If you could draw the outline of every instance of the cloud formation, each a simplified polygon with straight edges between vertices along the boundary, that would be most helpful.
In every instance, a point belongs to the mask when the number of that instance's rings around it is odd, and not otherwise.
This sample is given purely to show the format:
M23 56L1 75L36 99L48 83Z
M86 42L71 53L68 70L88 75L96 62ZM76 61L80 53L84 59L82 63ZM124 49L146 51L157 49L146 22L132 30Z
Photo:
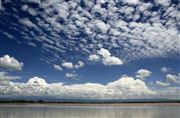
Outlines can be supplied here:
M8 70L22 70L23 64L23 62L19 62L18 60L13 57L8 56L10 55L5 55L2 57L0 57L0 68L4 68Z
M61 66L56 64L54 64L53 67L57 70L62 71L63 70Z
M62 61L64 62L60 65L63 67L69 69L77 69L81 68L86 64L82 61L79 61L75 64L74 64L71 62Z
M148 77L152 74L152 72L146 69L141 69L136 72L136 77L142 79L143 80Z
M63 83L48 83L43 79L38 77L34 77L29 79L27 83L12 82L8 83L10 84L2 85L0 91L1 96L5 95L18 96L34 96L38 97L42 96L46 97L63 98L72 98L77 99L75 98L86 99L116 99L135 98L147 98L155 94L155 91L151 90L145 83L144 81L130 77L122 77L117 80L118 81L111 82L105 85L96 83L92 83L78 84L67 85ZM1 84L3 82L1 81L0 81Z
M83 61L78 61L76 65L74 65L74 68L78 69L84 66L85 65Z
M160 81L157 80L156 83L159 87L160 86L165 87L171 85L169 83Z
M66 68L71 69L74 67L72 63L73 62L63 62L61 65L61 66Z
M15 32L20 35L22 39L17 38L16 40L29 44L38 43L42 44L41 49L45 52L52 54L51 58L55 58L56 64L59 60L63 60L62 57L67 57L67 54L72 54L69 58L76 59L80 56L88 56L91 54L96 53L100 48L105 48L112 52L116 57L126 61L144 58L154 58L158 57L167 58L179 58L180 54L180 43L179 39L180 35L178 29L178 23L179 19L178 12L178 4L174 1L165 0L143 1L138 0L104 1L100 0L92 1L81 1L77 0L71 1L54 0L50 1L44 1L32 2L31 0L15 3L11 0L7 1L2 1L1 7L5 10L1 10L1 18L0 22L8 29L7 33L14 36L10 31ZM12 9L8 9L6 4L11 4ZM15 19L19 20L19 22L14 22L17 20L11 20L12 16ZM31 4L36 4L34 9ZM57 54L62 56L57 56Z
M165 78L166 80L167 81L163 82L159 80L156 81L156 84L159 86L165 87L168 86L175 84L175 85L179 86L180 82L180 72L178 75L168 74L167 74Z
M100 56L95 54L92 54L91 56L90 54L88 60L93 61L99 61L100 60Z
M170 69L171 68L163 67L161 69L162 72L167 73Z
M98 50L97 54L95 54L89 55L89 58L87 58L91 61L103 61L101 62L105 65L111 66L112 65L122 65L123 64L122 60L121 60L117 57L111 55L111 54L107 49L101 48L102 49Z
M167 74L166 76L166 80L170 83L180 83L180 74L178 75Z
M75 80L79 79L77 77L79 76L75 73L65 73L65 77L73 79L77 79Z
M20 77L16 76L9 76L7 72L1 71L0 72L0 80L1 82L6 81L10 81L20 79Z

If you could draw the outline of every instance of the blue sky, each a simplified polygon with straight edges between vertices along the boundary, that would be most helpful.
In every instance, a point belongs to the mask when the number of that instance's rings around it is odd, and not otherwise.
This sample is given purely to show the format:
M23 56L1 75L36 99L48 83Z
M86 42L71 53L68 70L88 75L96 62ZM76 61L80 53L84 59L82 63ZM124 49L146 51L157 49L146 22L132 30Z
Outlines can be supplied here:
M180 70L180 44L178 22L178 1L174 0L164 0L144 1L134 0L124 1L126 0L114 1L99 0L93 1L68 1L58 0L54 1L28 0L10 1L0 1L0 83L1 87L0 92L1 97L27 96L65 98L100 99L118 99L141 98L179 98Z

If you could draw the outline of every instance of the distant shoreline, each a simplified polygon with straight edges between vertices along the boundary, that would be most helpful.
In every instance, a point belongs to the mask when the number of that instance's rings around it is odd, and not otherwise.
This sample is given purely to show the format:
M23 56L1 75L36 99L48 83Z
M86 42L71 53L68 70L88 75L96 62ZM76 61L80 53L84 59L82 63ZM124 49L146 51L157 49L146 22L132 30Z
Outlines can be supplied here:
M77 101L73 100L63 101L62 100L58 101L49 101L40 99L38 100L25 100L21 99L7 100L3 99L5 100L0 100L0 105L4 104L5 105L57 105L62 106L60 105L67 106L94 106L96 105L101 106L105 105L103 106L120 106L137 105L166 105L170 106L168 105L180 105L180 100L143 100L145 101L141 100L137 101L138 100L120 101L94 101L96 100L92 101Z
M12 102L7 103L7 102L5 103L1 102L0 105L30 105L31 107L31 105L35 106L33 105L37 106L35 105L40 106L45 106L43 105L47 106L45 105L52 106L180 106L180 103L178 102L160 102L156 103L152 102L133 102L129 103L131 102L127 103L67 103L69 102L63 103L54 103L56 102L52 103L51 102L41 103L10 103Z

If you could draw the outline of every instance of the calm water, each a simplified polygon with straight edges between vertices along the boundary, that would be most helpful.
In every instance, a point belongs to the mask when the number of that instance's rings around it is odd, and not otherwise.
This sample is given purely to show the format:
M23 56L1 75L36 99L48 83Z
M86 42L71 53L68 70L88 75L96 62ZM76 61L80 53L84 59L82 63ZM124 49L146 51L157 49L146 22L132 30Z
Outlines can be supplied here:
M0 118L180 118L180 106L131 106L61 106L35 105L0 105Z

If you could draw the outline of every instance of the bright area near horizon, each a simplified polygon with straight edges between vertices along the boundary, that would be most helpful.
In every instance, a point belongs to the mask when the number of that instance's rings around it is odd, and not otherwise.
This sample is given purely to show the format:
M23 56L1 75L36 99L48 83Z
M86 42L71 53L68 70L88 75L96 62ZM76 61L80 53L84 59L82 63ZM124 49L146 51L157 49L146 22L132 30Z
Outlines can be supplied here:
M89 1L76 0L72 1L68 0L45 1L37 0L22 0L16 1L10 0L6 1L0 0L0 98L33 97L39 98L76 99L93 99L97 100L106 99L116 100L127 99L180 99L180 45L180 36L178 22L178 0L140 0L128 1L124 0L116 1L101 0Z

